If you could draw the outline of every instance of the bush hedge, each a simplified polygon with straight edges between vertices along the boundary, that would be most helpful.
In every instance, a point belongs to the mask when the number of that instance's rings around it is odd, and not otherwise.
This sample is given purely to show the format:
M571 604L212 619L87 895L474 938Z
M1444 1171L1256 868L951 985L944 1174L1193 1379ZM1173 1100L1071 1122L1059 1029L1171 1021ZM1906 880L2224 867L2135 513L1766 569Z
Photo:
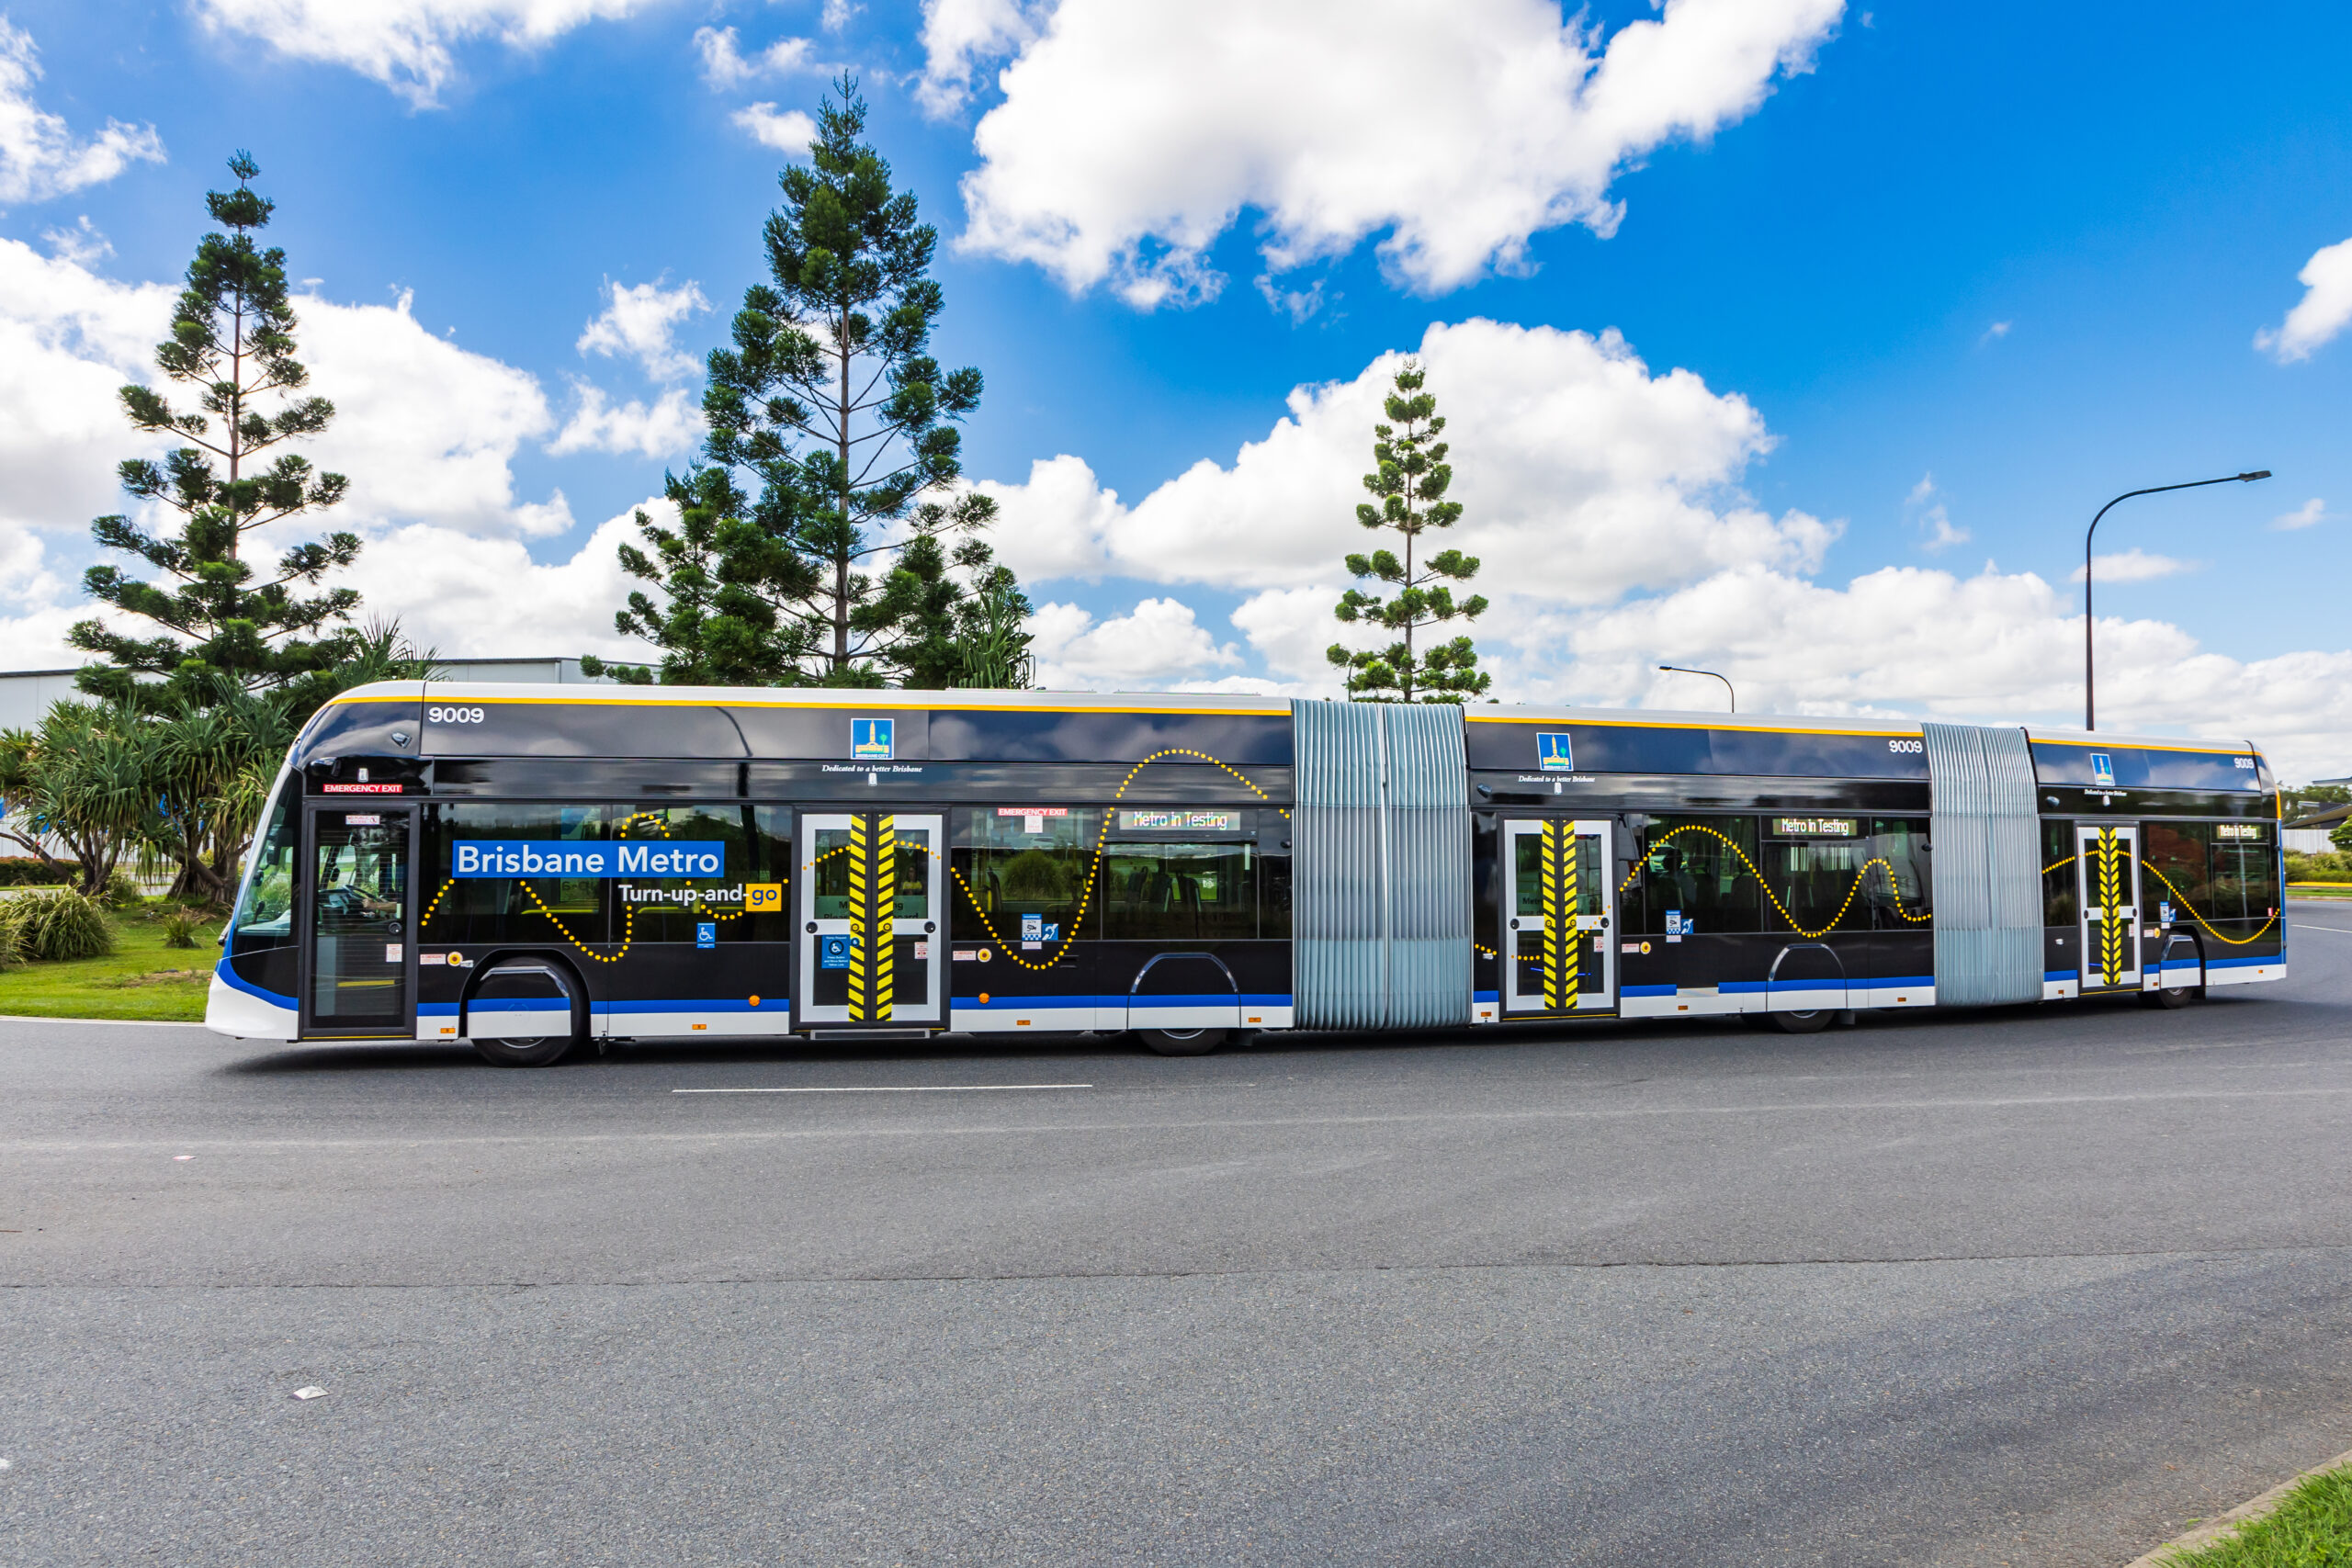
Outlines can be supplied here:
M26 959L51 961L103 956L114 952L115 931L102 904L70 888L52 892L21 893L0 902L0 925L8 934L0 944L13 948Z
M69 862L53 867L32 856L0 856L0 887L43 886L69 886L78 880L79 870Z

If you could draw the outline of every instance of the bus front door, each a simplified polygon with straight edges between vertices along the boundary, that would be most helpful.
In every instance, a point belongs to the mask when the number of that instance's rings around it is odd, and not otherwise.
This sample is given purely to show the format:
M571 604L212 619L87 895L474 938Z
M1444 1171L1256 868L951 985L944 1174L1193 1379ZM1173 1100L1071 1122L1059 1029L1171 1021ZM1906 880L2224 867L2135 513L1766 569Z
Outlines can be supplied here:
M798 875L799 971L795 993L799 1023L821 1027L944 1027L946 851L942 816L862 811L805 814L800 818L807 860Z
M1503 864L1507 869L1502 925L1504 1017L1528 1018L1613 1010L1616 1004L1617 944L1609 912L1615 902L1608 882L1613 824L1606 820L1529 819L1504 822Z
M2136 900L2139 883L2138 829L2134 824L2078 824L2078 885L2080 891L2081 993L2140 988L2141 983L2141 928Z
M331 801L312 805L306 814L307 872L301 889L300 1034L306 1038L415 1037L413 859L416 812L397 801L357 803Z

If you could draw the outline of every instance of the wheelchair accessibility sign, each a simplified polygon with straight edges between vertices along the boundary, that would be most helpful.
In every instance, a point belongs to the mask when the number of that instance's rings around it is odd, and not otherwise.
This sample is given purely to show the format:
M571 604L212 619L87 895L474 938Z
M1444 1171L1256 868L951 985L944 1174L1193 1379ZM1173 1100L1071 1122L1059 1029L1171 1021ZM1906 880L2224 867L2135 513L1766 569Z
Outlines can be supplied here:
M830 935L820 938L819 968L832 970L845 970L850 967L854 938L847 935Z

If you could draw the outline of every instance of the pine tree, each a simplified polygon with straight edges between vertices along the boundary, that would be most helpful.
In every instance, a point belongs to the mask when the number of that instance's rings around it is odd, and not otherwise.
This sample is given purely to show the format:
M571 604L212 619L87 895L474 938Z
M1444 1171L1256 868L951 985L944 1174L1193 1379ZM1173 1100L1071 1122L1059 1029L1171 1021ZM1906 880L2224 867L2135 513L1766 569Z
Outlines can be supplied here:
M888 660L905 686L927 689L1028 687L1035 669L1024 624L1034 609L1011 569L994 560L993 550L984 539L967 536L948 550L944 542L954 510L934 502L918 507L914 531L883 584L875 607L899 629Z
M328 399L302 394L308 374L298 360L282 249L259 249L253 235L269 222L275 205L250 188L260 170L249 154L240 151L228 163L238 188L207 194L208 211L230 231L205 235L187 271L168 341L157 346L157 363L168 378L198 389L196 411L181 412L148 386L123 386L120 400L136 428L187 442L157 462L139 457L119 465L119 478L131 496L176 511L184 520L175 535L154 536L119 513L95 519L92 532L102 546L137 557L175 584L141 581L109 564L89 568L84 585L92 597L162 626L169 635L141 638L116 633L94 618L72 628L73 644L112 662L85 667L78 681L84 690L118 701L141 700L140 676L164 677L200 697L217 671L250 689L283 685L344 658L354 635L344 626L359 594L346 586L319 591L323 574L351 563L361 547L356 535L341 532L284 550L272 575L260 580L243 552L247 534L342 499L348 482L288 452L260 467L260 455L282 442L323 432L335 412Z
M760 491L750 520L812 569L810 581L793 597L788 617L808 634L794 668L822 684L876 685L910 631L907 601L880 592L896 525L925 493L951 485L960 475L958 423L978 406L983 378L974 367L944 372L926 350L944 301L939 285L928 276L937 233L918 221L915 196L892 189L889 166L861 137L867 107L846 74L821 106L808 165L787 167L779 177L786 199L763 230L772 282L749 288L732 326L732 346L711 354L705 404L711 462L755 477ZM971 534L988 525L995 510L988 498L969 493L944 511L939 529Z
M1416 564L1415 550L1425 530L1451 528L1464 512L1461 504L1443 499L1453 479L1446 443L1437 439L1446 427L1418 361L1403 363L1384 405L1387 423L1374 424L1376 472L1364 476L1363 483L1381 504L1359 503L1356 518L1366 530L1391 530L1403 536L1402 559L1387 548L1345 557L1351 576L1376 579L1395 591L1385 598L1349 587L1335 608L1336 618L1350 625L1367 624L1402 637L1381 650L1356 650L1336 643L1327 651L1330 664L1349 671L1347 691L1353 701L1458 702L1487 693L1492 677L1476 668L1478 660L1469 636L1461 634L1416 654L1415 635L1424 627L1476 619L1488 605L1483 595L1456 604L1448 582L1467 582L1478 571L1479 560L1450 547Z

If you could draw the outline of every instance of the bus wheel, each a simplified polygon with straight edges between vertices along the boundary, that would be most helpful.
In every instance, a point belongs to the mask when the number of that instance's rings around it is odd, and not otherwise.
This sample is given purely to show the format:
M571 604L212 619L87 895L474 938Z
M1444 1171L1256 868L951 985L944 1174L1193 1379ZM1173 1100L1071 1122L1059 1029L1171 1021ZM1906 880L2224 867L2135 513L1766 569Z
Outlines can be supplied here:
M1217 1027L1188 1030L1142 1029L1134 1032L1141 1043L1155 1054L1170 1056L1191 1056L1209 1054L1223 1044L1230 1032Z
M548 1035L472 1039L474 1049L488 1064L503 1067L538 1067L555 1065L578 1043L584 1012L574 979L557 964L542 960L526 959L499 964L481 977L474 993L475 1000L531 998L542 1002L560 998L564 1004L565 1032Z
M1819 1009L1798 1010L1774 1010L1768 1015L1781 1032L1793 1034L1815 1032L1826 1029L1835 1016L1832 1010Z
M2141 991L2140 999L2142 1006L2154 1009L2172 1010L2183 1007L2198 993L2188 987L2167 987Z

